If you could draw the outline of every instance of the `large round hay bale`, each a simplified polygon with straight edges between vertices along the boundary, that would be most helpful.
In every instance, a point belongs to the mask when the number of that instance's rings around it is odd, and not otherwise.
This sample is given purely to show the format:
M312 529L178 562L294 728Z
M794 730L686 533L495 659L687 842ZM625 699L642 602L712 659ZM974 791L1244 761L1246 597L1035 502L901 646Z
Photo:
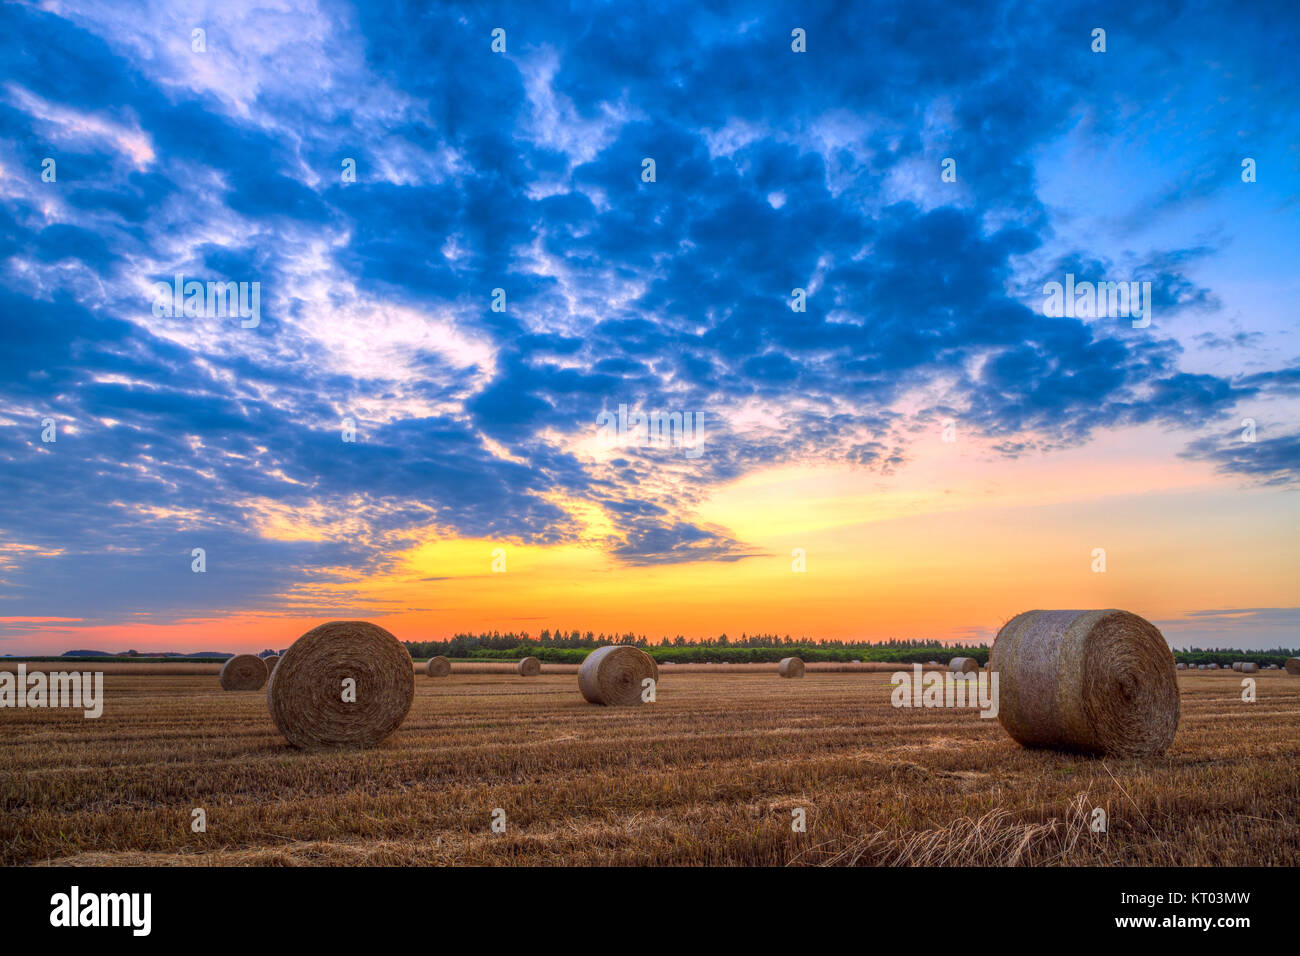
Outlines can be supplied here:
M1258 672L1259 668L1258 664L1254 662L1241 662L1238 668L1239 671L1243 673L1254 673Z
M805 670L805 664L799 657L787 657L782 659L779 663L778 671L781 677L786 678L800 678L804 676Z
M538 658L534 657L526 657L518 662L517 669L519 675L527 677L536 676L540 674L541 670L541 664Z
M627 645L612 645L599 648L587 656L579 671L579 689L589 703L613 706L636 706L642 703L643 682L647 678L658 680L658 666L649 655L637 648Z
M979 670L979 663L974 658L968 657L955 657L950 660L949 666L950 670L959 673L971 673Z
M1285 663L1284 667L1287 673L1293 675L1300 675L1300 658L1289 658Z
M279 659L279 655L268 655L262 659L269 675L272 670Z
M1242 668L1242 662L1232 662L1231 667L1232 671L1240 671Z
M451 671L451 664L448 658L444 656L432 656L425 665L425 673L431 677L445 677L449 675Z
M307 631L283 654L267 687L267 703L274 724L292 745L304 748L339 745L373 746L389 736L404 720L414 699L414 671L409 653L388 630L364 621L331 621Z
M1157 628L1145 619L1125 611L1111 610L1038 610L1018 614L1000 630L992 650L993 661L1000 678L998 722L1021 744L1116 756L1152 755L1163 752L1172 743L1179 721L1180 699L1172 651Z
M252 654L237 654L226 660L221 669L219 677L220 685L223 690L259 690L267 680L268 670L262 659Z

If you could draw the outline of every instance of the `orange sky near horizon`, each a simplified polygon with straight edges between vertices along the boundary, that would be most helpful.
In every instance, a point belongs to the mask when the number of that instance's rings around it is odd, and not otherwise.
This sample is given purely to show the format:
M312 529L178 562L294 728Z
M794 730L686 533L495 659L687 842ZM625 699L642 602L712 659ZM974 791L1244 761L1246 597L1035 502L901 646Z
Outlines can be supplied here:
M393 551L384 572L363 577L346 567L290 590L272 610L235 610L229 616L84 627L67 620L33 621L10 653L59 653L72 648L154 651L244 651L283 647L322 620L359 617L379 623L404 640L426 640L485 630L540 632L543 628L697 638L760 632L833 639L990 640L1004 620L1032 607L1122 607L1153 620L1176 619L1198 609L1284 607L1295 603L1294 569L1300 565L1296 496L1219 477L1204 463L1177 459L1167 446L1174 440L1155 428L1110 432L1085 447L1007 460L974 443L917 442L909 462L893 476L839 466L789 466L761 471L715 491L690 517L752 546L754 556L736 560L631 567L618 562L599 544L606 529L592 505L575 505L592 535L587 542L548 547L482 539L423 538ZM302 540L349 532L323 514L284 515L262 528L267 536ZM1106 549L1106 572L1093 572L1094 548ZM505 572L493 572L493 550L505 549ZM805 553L806 571L794 572L792 551Z

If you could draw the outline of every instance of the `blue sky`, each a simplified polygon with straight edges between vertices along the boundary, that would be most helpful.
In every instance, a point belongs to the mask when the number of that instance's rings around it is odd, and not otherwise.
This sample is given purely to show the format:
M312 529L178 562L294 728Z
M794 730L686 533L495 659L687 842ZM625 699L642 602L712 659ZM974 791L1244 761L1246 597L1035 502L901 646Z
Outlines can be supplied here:
M921 441L949 418L985 445L984 469L1079 448L1130 428L1157 432L1170 469L1212 469L1224 492L1266 493L1280 525L1296 528L1300 162L1295 4L867 4L592 6L522 5L55 3L0 9L0 588L0 640L32 647L44 616L107 626L254 610L330 616L362 605L315 583L391 571L395 553L422 535L598 549L614 568L747 564L767 547L700 511L722 488L769 469L849 463L874 479L904 481ZM622 403L706 414L710 450L697 460L588 453L595 416ZM1152 282L1154 320L1044 318L1040 288L1061 274ZM155 317L150 288L178 273L201 281L260 282L261 324L248 330L228 317ZM1262 614L1248 638L1289 641L1300 617L1283 598ZM1186 634L1229 607L1180 606ZM190 573L196 541L219 558L205 577ZM792 288L808 290L806 314L789 309ZM1241 158L1257 160L1258 182L1241 182ZM358 443L340 443L342 419L357 422ZM58 443L41 442L42 419L59 423ZM1239 441L1243 417L1257 421L1258 441ZM1092 28L1107 29L1106 53L1090 50ZM956 159L957 182L940 181L943 158ZM791 51L792 28L806 30L807 53ZM492 29L506 30L506 53L491 52ZM642 182L642 158L656 160L656 181ZM506 311L490 310L494 288L506 289ZM357 182L342 182L344 160L356 160Z

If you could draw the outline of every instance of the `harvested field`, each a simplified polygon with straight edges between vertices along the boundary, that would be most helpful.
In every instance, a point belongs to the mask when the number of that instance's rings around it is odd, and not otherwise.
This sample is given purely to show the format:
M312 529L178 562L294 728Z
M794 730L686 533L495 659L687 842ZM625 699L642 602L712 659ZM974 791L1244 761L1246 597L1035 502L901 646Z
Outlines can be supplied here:
M633 708L595 708L582 701L574 674L453 674L440 681L417 680L415 702L404 725L376 750L301 752L288 746L269 720L264 692L222 692L212 674L172 675L143 667L131 675L107 668L105 715L96 721L69 710L0 710L0 851L4 863L183 864L852 864L1297 865L1300 853L1300 682L1280 672L1257 674L1258 703L1242 703L1239 674L1181 672L1182 721L1171 748L1160 758L1106 760L1023 748L974 710L891 708L888 673L821 672L812 664L804 681L773 681L771 673L698 672L679 665L663 669L656 704ZM1094 807L1107 811L1109 832L1092 834L1087 823ZM489 816L497 806L507 811L507 833L492 834ZM792 809L806 810L807 833L791 832ZM194 808L207 811L206 833L189 828Z
M219 674L223 662L134 663L115 660L103 663L85 661L79 662L23 661L29 674L39 671L98 671L106 674L153 674L178 675ZM672 663L666 665L669 672L731 673L735 674L778 673L778 661L748 664ZM892 673L912 666L880 662L855 663L841 662L804 662L809 673ZM452 665L456 674L506 674L518 676L518 661L475 661L453 660ZM580 664L548 663L542 662L541 674L578 674ZM0 671L16 671L19 661L0 661ZM424 677L425 658L413 661L414 671ZM925 664L922 670L946 672L947 666Z

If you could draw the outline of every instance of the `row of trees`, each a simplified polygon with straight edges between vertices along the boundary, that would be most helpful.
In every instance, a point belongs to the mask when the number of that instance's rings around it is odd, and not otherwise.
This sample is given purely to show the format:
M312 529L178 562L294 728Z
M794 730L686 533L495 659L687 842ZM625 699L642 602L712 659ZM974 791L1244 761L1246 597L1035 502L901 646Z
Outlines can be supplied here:
M842 641L763 634L690 639L680 635L655 642L635 633L612 634L544 629L536 638L525 632L460 633L448 640L404 642L414 659L424 659L438 654L457 659L487 659L510 660L530 655L554 663L579 663L593 648L610 644L626 644L643 648L659 661L728 663L769 662L794 654L808 661L881 661L917 663L935 660L945 663L953 656L970 656L982 663L987 660L989 646L945 644L917 639L894 639L883 641ZM1267 651L1250 651L1194 648L1174 651L1177 660L1191 664L1216 662L1223 666L1235 661L1282 664L1288 657L1300 656L1299 649L1278 648Z
M643 634L569 631L544 629L536 638L525 632L458 633L449 640L404 642L412 655L417 658L441 655L456 658L488 657L494 658L526 653L547 660L568 659L569 655L549 655L542 652L566 650L584 651L609 644L625 644L656 652L670 649L716 651L781 649L824 650L833 654L827 660L870 659L901 660L900 652L921 651L950 654L966 650L987 650L954 645L944 646L932 640L842 641L770 634L743 635L733 639L724 633L715 638L689 639L681 635L652 642ZM745 656L728 653L710 658L720 661L751 659ZM671 655L665 659L703 659L696 655ZM891 651L885 658L878 655L881 650ZM767 660L771 655L761 655L753 659Z

